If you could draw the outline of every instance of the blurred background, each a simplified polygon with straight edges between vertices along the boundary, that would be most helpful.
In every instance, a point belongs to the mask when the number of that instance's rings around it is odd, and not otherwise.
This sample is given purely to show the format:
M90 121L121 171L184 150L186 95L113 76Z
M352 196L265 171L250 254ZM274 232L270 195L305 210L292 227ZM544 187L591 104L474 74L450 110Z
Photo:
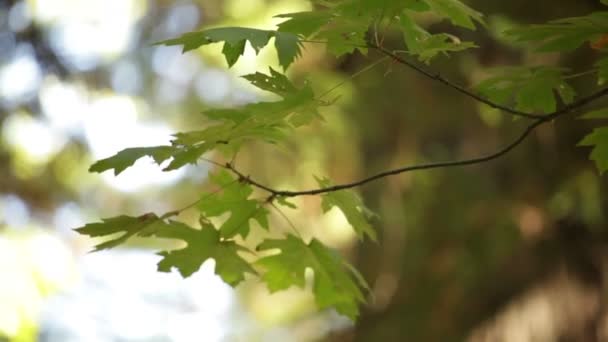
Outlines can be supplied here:
M183 55L178 47L158 47L151 43L208 25L236 25L272 29L279 21L272 15L311 9L306 0L86 0L0 0L0 341L588 341L608 341L608 254L606 182L587 158L589 150L575 146L593 124L567 117L538 128L527 141L502 159L477 166L410 173L372 183L360 189L366 204L380 216L374 221L381 243L359 243L342 215L334 210L322 216L317 197L296 198L299 209L285 212L306 237L315 236L344 253L369 281L373 295L356 325L333 312L317 312L310 292L294 289L270 295L263 285L251 279L233 290L213 274L213 263L206 263L196 275L184 280L177 274L156 273L155 246L148 241L135 241L126 247L87 255L94 242L74 233L71 229L107 216L170 211L196 199L207 177L209 165L192 166L166 173L145 158L119 176L87 173L90 164L128 147L167 144L172 133L204 124L202 108L238 106L266 97L237 76L279 66L271 47L256 55L250 48L233 69L227 70L218 44ZM323 109L327 123L304 128L283 148L253 144L239 153L239 168L276 187L299 189L315 186L313 175L329 175L336 183L350 181L396 166L476 156L494 151L516 137L525 125L398 65L385 62L336 90L337 104ZM425 16L422 23L432 31L447 31L476 42L481 48L434 60L431 68L462 84L472 85L487 76L487 68L506 65L562 65L576 73L591 69L598 53L587 46L567 55L525 53L504 41L499 34L507 25L540 22L602 10L598 0L470 1L466 3L487 15L488 27L472 33ZM295 81L311 80L319 92L345 80L381 56L353 54L339 59L328 57L321 46L307 45L304 56L289 71ZM581 95L597 87L594 74L583 74L570 80ZM388 31L384 46L401 48L400 34ZM275 227L287 226L280 217L273 217Z

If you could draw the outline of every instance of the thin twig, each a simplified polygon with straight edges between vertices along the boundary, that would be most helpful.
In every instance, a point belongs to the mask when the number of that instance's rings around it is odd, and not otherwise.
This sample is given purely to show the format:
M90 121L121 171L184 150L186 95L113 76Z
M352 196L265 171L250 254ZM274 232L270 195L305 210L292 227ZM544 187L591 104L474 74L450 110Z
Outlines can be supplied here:
M608 88L604 88L591 95L581 99L554 112L545 116L539 117L526 127L522 133L512 142L503 148L491 154L480 157L467 159L443 162L423 164L403 167L382 172L354 182L340 184L328 187L300 191L278 190L267 186L258 182L243 174L228 163L225 167L234 173L246 182L251 185L268 192L273 196L295 197L305 195L315 195L337 191L361 186L365 184L379 179L412 171L463 166L484 163L498 158L506 154L523 142L528 135L537 127L542 124L553 120L559 117L572 112L602 97L608 95Z
M391 58L395 61L410 68L427 77L443 84L465 95L489 106L493 108L499 109L512 115L533 119L537 119L545 116L546 115L535 114L517 110L491 101L473 92L468 90L464 87L449 80L443 77L439 74L430 72L425 69L406 59L401 57L389 50L380 46L370 43L368 46Z
M525 112L491 101L473 92L458 84L443 77L437 73L433 73L414 63L396 54L396 51L392 51L372 42L368 42L367 45L355 44L351 44L355 47L360 48L368 48L376 50L398 63L408 67L413 70L431 79L439 82L479 102L512 115L522 117L529 119L537 119L547 116L545 115ZM315 43L327 43L326 41L318 40L302 40L302 42Z
M382 178L412 171L463 166L487 162L498 158L506 154L523 142L528 135L537 127L542 124L553 120L561 116L572 112L598 99L608 95L608 88L601 89L595 93L563 107L553 112L544 115L520 111L491 101L467 89L462 86L429 71L387 49L369 42L367 45L357 47L371 48L376 50L395 61L410 68L431 79L439 82L465 95L489 106L503 111L515 116L518 116L533 120L514 141L494 153L479 157L467 159L443 162L423 164L403 167L382 172L357 181L335 185L329 187L298 191L282 190L275 189L258 182L243 174L230 163L225 165L214 163L231 171L243 181L251 185L270 193L272 197L280 196L289 197L308 195L315 195L357 187ZM302 40L311 43L325 43L324 41ZM332 91L335 87L326 92ZM368 69L364 68L361 72Z
M318 96L318 100L326 96L338 88L343 85L348 81L352 80L362 74L380 64L389 58L390 57L386 56L384 57L379 59L370 64L358 71L353 74L346 80L340 82Z

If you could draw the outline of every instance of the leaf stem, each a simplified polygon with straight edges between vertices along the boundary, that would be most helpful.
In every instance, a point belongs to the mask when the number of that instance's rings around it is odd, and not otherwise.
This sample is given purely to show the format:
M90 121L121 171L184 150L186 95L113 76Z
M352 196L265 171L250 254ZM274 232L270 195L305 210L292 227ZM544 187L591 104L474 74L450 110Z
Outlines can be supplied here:
M386 56L377 60L358 71L351 75L350 76L347 80L344 80L338 83L326 91L321 94L318 98L319 100L326 96L332 92L346 83L346 82L354 79L360 75L380 64L387 60L390 57Z
M303 240L303 238L299 232L299 231L295 226L293 223L285 213L277 206L272 202L270 202L270 204L279 214L279 215L283 217L285 221L286 221L293 231L297 236L299 238L302 240Z

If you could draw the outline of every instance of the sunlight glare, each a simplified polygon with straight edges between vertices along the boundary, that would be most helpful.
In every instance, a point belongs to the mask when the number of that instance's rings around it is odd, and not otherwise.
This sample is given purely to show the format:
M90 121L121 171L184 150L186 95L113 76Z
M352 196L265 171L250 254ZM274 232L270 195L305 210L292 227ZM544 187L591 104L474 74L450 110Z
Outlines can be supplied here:
M85 135L91 151L93 158L97 160L109 157L126 148L147 146L168 145L172 131L166 125L158 123L145 123L137 121L138 109L135 102L131 97L125 96L107 95L92 101L85 120L84 127ZM107 184L121 191L130 192L139 190L146 186L173 184L185 174L183 169L165 172L149 158L142 158L118 176L114 176L112 172L103 172L102 177Z

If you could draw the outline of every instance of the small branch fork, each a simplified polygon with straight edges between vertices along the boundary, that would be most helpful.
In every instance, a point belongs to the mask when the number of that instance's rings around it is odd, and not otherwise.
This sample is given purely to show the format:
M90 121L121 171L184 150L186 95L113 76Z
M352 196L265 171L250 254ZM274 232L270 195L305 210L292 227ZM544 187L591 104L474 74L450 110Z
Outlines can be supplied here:
M239 180L265 191L270 194L268 201L272 202L276 197L292 197L308 195L317 195L361 186L379 179L412 171L463 166L484 163L499 158L512 150L524 141L536 127L570 113L574 112L590 103L608 95L608 88L602 89L590 95L550 113L542 115L520 111L491 101L437 74L430 72L410 61L378 45L371 43L367 46L376 50L400 64L404 65L429 78L445 85L479 102L512 115L532 120L515 140L496 152L482 156L468 159L422 164L402 167L385 171L353 182L340 184L328 187L297 191L275 189L258 182L236 169L232 163L222 164L216 164L229 170L237 176Z

